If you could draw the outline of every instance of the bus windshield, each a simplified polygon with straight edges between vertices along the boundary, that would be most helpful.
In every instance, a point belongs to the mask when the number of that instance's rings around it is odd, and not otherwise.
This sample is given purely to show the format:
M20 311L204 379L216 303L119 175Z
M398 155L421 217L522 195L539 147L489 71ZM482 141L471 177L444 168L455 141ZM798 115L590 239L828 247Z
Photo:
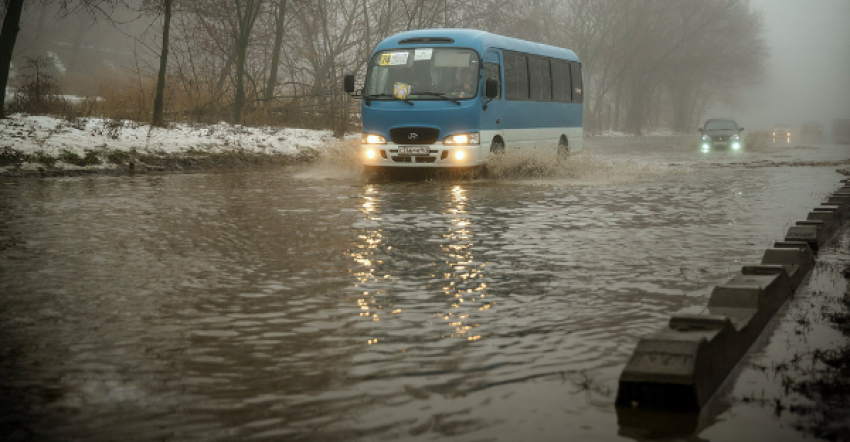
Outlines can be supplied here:
M397 49L378 52L374 55L370 63L364 96L369 99L438 100L449 99L453 101L461 99L471 99L477 95L480 63L478 54L471 49L448 48L412 48L410 49Z

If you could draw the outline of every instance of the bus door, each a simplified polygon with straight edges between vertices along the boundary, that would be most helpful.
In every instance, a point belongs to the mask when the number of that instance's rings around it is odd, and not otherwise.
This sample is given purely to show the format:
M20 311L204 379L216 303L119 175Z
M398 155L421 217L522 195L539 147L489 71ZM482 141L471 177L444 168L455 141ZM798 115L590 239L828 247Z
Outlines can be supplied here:
M492 139L498 135L504 137L502 130L503 125L502 122L504 110L503 89L503 68L501 51L494 49L490 49L485 52L484 59L482 89L482 103L486 104L486 110L482 110L481 115L480 127L482 132L481 146L482 148L482 154L486 155L489 151ZM484 97L483 92L487 78L492 78L497 80L499 93L497 97L491 100Z

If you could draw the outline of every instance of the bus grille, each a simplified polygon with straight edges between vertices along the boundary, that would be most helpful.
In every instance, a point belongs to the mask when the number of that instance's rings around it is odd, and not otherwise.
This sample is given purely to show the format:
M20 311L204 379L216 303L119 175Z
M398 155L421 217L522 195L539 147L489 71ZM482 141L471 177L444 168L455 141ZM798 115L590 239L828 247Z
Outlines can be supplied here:
M437 140L439 136L439 129L420 127L403 127L401 128L395 128L390 130L390 135L391 139L395 144L402 145L416 144L420 145L427 144L434 144Z
M432 163L436 162L436 157L412 157L392 156L391 158L394 162L399 163Z

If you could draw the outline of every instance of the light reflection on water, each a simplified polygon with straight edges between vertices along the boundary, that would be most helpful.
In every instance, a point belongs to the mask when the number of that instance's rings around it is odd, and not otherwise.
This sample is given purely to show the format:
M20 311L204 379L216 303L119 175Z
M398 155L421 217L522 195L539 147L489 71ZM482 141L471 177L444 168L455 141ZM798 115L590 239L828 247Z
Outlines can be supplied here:
M565 436L608 440L619 439L613 403L617 377L638 337L659 328L675 310L704 304L711 286L745 262L756 261L765 247L836 184L829 168L700 169L689 166L654 166L590 156L568 166L568 177L368 183L360 179L331 180L302 171L2 181L0 227L0 331L4 357L0 365L5 396L0 427L16 434L95 440L168 438L208 440L281 439L310 440L405 439L518 440L533 434L537 440L559 440ZM630 181L605 181L612 173Z

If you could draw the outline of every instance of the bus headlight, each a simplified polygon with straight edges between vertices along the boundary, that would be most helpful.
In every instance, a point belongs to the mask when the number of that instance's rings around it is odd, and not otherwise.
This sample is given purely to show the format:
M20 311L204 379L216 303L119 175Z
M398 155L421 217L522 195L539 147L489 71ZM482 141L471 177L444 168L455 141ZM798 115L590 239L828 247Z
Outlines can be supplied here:
M710 136L706 135L703 135L702 138L702 140L710 140Z
M465 157L465 152L462 150L458 150L454 152L455 159L459 161L464 159Z
M734 142L733 144L732 142L732 149L735 150L740 150L741 146L742 145L738 142Z
M480 141L479 133L464 133L462 134L457 134L448 136L444 139L443 144L448 145L478 145Z
M366 134L364 133L362 137L362 144L386 144L387 142L384 136L373 134Z

